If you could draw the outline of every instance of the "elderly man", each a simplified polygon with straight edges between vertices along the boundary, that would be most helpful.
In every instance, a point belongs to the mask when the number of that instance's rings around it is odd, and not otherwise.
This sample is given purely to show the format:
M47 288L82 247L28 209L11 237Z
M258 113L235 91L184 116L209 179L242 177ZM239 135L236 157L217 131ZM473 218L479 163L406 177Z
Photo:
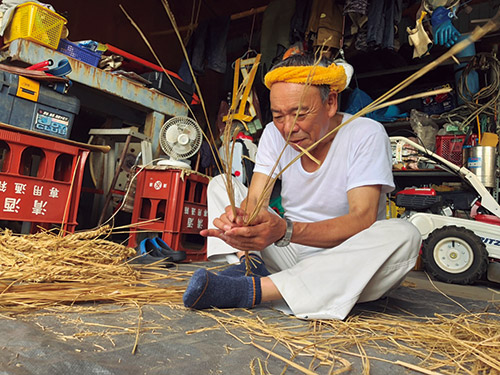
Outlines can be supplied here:
M314 59L304 56L292 56L275 67L266 75L265 82L270 91L270 99L273 121L267 125L260 140L253 177L248 192L243 185L235 184L235 197L240 206L233 215L221 175L213 179L208 188L209 219L216 227L200 232L208 238L208 259L230 258L236 253L242 262L216 274L201 268L194 273L184 295L184 306L197 309L239 307L251 308L260 303L279 300L284 301L292 314L305 319L327 318L344 319L357 302L376 300L400 283L415 264L422 237L413 225L401 219L385 220L385 195L395 187L393 183L390 142L381 124L366 118L358 118L325 138L328 133L351 116L338 112L337 97L347 84L344 66L324 63L314 67ZM286 217L282 218L264 206L250 225L243 225L262 194L268 174L281 172L299 153L320 140L320 144L309 152L320 164L305 154L281 174L282 188L281 195ZM253 274L245 276L244 251L249 251ZM287 138L290 142L280 157ZM273 172L273 166L279 158L277 167Z

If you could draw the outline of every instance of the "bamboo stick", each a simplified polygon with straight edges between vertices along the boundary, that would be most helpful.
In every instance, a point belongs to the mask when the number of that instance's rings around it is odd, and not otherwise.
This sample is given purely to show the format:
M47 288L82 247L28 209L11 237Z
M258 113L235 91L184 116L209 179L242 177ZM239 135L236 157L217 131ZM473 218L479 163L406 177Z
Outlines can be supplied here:
M438 89L412 95L408 96L381 104L373 108L372 111L375 111L392 105L396 105L410 100L422 98L430 96L438 95L448 93L454 90L450 87L446 87L444 88Z

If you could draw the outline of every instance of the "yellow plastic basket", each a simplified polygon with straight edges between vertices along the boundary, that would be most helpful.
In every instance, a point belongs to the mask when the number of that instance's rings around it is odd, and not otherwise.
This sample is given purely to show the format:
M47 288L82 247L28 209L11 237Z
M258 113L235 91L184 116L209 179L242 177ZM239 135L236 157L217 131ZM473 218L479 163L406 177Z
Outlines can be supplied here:
M57 49L62 32L63 26L67 23L66 19L54 12L36 3L29 2L19 5L15 10L12 19L4 34L4 42L7 43L20 38L27 39L54 49Z

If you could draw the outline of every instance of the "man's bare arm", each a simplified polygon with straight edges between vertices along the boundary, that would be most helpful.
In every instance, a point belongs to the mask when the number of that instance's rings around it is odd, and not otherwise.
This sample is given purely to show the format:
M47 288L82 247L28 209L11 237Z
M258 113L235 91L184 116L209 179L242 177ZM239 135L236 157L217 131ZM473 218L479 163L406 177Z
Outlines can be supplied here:
M262 173L255 172L252 177L248 192L247 197L242 203L240 207L248 213L246 214L251 214L257 205L259 200L263 196L263 201L262 208L267 209L274 184L270 187L268 191L263 195L268 178L268 176Z
M379 185L365 186L352 189L347 193L350 212L346 215L331 219L313 223L294 223L294 228L291 242L297 243L309 246L328 248L336 246L352 236L369 227L376 221L381 190L380 184Z

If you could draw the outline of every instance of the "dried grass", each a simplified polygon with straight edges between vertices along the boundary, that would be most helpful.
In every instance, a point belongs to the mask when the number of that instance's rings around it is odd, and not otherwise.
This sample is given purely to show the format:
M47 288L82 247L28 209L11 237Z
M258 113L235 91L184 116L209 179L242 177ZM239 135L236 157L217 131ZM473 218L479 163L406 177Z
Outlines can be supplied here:
M110 227L103 227L96 230L70 234L60 238L56 233L48 231L30 235L17 235L8 230L0 230L0 312L19 312L62 304L71 304L76 302L103 301L126 303L153 303L165 300L171 303L180 303L184 287L172 285L167 288L154 282L168 277L172 282L185 281L191 273L177 272L173 275L167 276L158 272L158 268L153 265L146 267L131 266L127 261L136 255L136 250L104 239L110 234Z
M38 314L52 314L63 316L67 312L80 314L78 319L64 318L69 323L76 324L81 328L73 335L63 335L63 339L107 338L113 343L112 335L130 335L134 339L133 352L138 347L141 334L148 332L158 334L170 326L174 314L156 313L170 323L143 321L143 309L147 306L149 311L155 305L165 305L181 314L187 313L180 304L186 283L192 272L172 269L160 273L155 266L137 267L127 263L127 259L135 254L135 250L108 241L109 227L94 231L71 234L60 238L56 233L46 232L30 235L16 235L8 231L0 231L0 309L3 318L10 319L16 314L25 318ZM284 362L284 374L290 366L306 374L318 373L339 374L352 370L353 362L349 357L360 358L364 373L368 374L374 362L381 361L426 374L500 374L500 315L496 305L492 312L437 315L430 317L418 317L408 313L400 314L365 313L350 317L345 321L327 320L305 321L279 314L268 315L269 310L238 311L222 310L202 311L198 313L217 321L215 326L188 330L186 334L199 334L208 330L222 329L243 344L258 348L267 356ZM82 314L119 314L134 308L138 314L123 328L119 322L108 324L81 318ZM253 373L265 374L270 373L259 360L252 360ZM305 358L310 362L308 366L303 365ZM94 302L91 306L83 303Z
M291 317L283 324L282 318L275 321L271 319L263 320L250 310L246 316L236 316L227 311L219 310L217 314L201 312L204 316L212 317L231 335L244 344L255 346L264 352L305 373L317 373L291 361L297 357L309 357L316 361L318 367L329 369L328 373L335 374L351 370L351 362L342 357L351 356L362 358L363 373L370 374L370 361L382 361L405 367L426 374L491 374L500 373L500 317L499 313L457 314L441 315L437 314L433 317L404 316L375 313L350 317L346 321L330 320L322 320L306 322ZM381 353L419 359L418 365L401 360L392 361L382 358L367 355L367 349L375 350ZM288 350L291 360L285 358L264 347L270 345L273 341ZM242 331L248 335L248 340L237 335ZM257 340L265 344L257 344Z

